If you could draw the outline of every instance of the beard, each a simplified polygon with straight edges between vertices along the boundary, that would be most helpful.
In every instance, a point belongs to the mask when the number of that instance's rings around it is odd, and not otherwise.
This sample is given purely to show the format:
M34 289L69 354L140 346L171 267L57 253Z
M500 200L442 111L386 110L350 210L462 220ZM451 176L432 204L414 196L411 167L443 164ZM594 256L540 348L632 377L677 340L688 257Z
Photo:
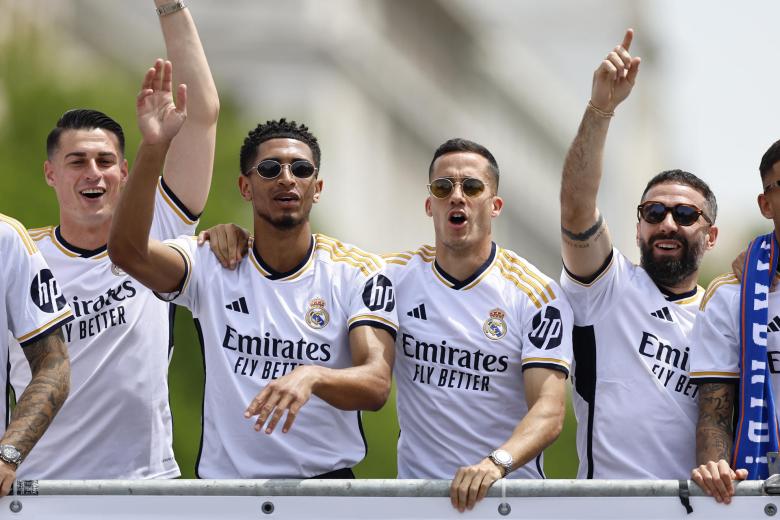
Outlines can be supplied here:
M682 235L676 233L669 235L655 234L648 241L640 240L641 265L656 284L663 286L675 286L698 270L704 251L704 237L698 238L691 243ZM657 259L653 256L654 251L653 244L659 240L677 240L680 244L682 253L679 258L671 258Z
M288 231L298 227L303 224L308 220L308 212L304 215L299 215L285 214L275 217L269 214L265 211L256 210L256 215L269 224L278 231Z

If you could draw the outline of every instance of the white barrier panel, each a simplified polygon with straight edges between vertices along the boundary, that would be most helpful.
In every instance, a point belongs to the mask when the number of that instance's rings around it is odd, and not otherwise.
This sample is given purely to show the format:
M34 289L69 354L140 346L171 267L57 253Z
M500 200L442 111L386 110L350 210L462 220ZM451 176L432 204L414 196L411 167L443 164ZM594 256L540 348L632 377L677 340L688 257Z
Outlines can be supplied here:
M0 499L0 519L163 519L178 518L190 520L209 519L285 520L290 519L491 519L514 518L549 520L578 519L709 519L747 520L777 517L780 499L772 494L779 490L774 480L739 483L736 496L730 506L718 504L691 484L689 501L692 511L689 515L680 498L680 483L676 481L577 481L569 480L513 481L495 484L488 497L469 512L462 514L451 507L449 500L449 481L369 480L226 480L120 481L19 481L18 494Z

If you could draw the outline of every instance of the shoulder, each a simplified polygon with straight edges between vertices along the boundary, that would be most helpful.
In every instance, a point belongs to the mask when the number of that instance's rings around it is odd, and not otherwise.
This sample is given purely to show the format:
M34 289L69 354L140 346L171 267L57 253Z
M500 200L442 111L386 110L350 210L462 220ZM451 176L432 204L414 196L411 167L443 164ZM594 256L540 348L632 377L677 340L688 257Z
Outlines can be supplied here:
M340 241L334 238L320 234L314 234L314 253L320 259L340 266L347 270L359 272L368 277L385 268L385 261L378 255L367 252L355 246Z
M739 294L741 290L741 283L733 273L727 273L714 278L704 293L699 308L704 311L711 300L729 299Z
M529 262L512 251L499 247L496 258L496 266L500 276L523 294L538 308L557 299L561 298L561 290L554 281Z
M381 256L387 265L387 269L397 278L401 277L421 267L425 266L429 267L435 258L436 250L434 246L426 245L422 245L418 249L384 254Z
M0 240L7 247L14 247L14 244L20 244L29 255L35 254L38 250L36 244L22 224L18 221L0 213Z

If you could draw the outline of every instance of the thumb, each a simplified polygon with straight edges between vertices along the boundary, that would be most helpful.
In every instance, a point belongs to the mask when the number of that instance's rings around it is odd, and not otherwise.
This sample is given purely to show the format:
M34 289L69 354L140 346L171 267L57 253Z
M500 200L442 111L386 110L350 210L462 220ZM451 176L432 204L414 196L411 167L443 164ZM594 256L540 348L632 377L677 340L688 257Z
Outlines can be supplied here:
M735 473L735 477L733 477L737 480L743 480L747 479L748 475L748 470L746 469L738 469L733 473Z

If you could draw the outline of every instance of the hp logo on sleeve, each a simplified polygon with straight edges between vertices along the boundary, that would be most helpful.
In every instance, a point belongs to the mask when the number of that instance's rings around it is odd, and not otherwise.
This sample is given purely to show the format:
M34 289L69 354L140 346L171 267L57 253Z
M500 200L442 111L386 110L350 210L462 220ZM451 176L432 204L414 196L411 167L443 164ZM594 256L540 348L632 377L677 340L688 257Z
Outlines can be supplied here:
M31 298L38 308L47 313L54 313L59 311L66 306L66 300L64 296L61 292L58 284L52 273L49 269L42 269L33 279L30 288L30 294Z
M362 296L364 303L368 309L372 311L383 310L388 313L393 310L395 306L394 289L391 281L386 277L380 274L378 274L366 282Z
M563 329L560 311L555 307L550 306L541 310L533 317L531 325L532 329L528 336L529 339L536 348L547 350L556 348L561 344L563 333Z

